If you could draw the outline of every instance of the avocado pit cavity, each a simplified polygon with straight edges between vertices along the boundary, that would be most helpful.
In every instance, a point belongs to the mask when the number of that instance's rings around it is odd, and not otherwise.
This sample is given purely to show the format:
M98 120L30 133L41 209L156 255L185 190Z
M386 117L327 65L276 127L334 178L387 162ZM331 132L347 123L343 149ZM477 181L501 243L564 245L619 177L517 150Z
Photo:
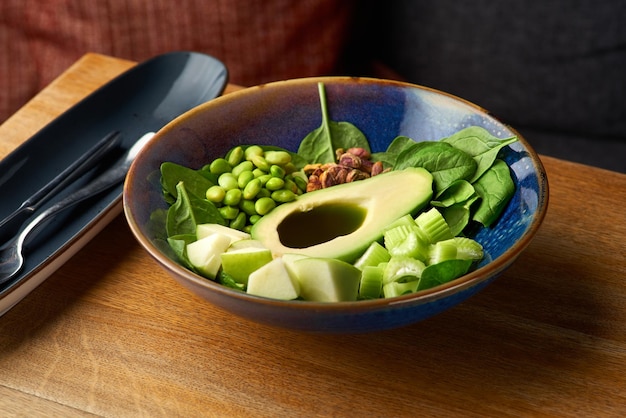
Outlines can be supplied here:
M286 216L282 222L278 225L277 229L280 242L286 247L300 249L309 247L330 241L340 236L351 234L362 225L367 213L366 209L355 204L333 202L328 204L318 206L306 211L296 211Z

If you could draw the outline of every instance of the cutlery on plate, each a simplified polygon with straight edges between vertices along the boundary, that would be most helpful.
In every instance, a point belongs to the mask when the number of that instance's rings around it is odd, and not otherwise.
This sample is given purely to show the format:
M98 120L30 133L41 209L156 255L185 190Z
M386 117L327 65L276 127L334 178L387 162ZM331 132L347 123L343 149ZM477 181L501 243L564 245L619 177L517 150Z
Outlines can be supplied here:
M21 225L42 206L46 202L64 188L79 178L84 174L93 168L107 156L120 142L120 137L119 132L111 132L100 140L77 160L60 173L44 186L26 200L12 213L0 221L0 244L4 243L12 237L18 232Z
M18 234L0 248L0 285L14 277L22 270L25 261L24 256L25 251L24 247L28 240L35 236L40 227L52 219L61 212L122 182L125 178L129 168L139 151L152 137L155 133L146 133L112 166L91 182L42 212L23 227Z

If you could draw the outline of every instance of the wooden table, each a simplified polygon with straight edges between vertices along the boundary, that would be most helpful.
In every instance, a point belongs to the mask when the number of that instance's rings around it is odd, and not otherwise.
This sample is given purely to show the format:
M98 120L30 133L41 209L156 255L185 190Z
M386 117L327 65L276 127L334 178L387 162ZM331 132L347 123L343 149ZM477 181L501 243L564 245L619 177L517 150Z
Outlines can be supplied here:
M539 234L510 270L480 294L453 309L421 323L400 329L364 335L315 335L271 328L234 317L193 296L168 277L136 242L121 215L65 265L0 320L0 416L221 416L386 416L625 416L626 408L626 175L544 157L550 184L550 209ZM134 63L90 53L78 62L0 128L0 157L8 153L56 115Z

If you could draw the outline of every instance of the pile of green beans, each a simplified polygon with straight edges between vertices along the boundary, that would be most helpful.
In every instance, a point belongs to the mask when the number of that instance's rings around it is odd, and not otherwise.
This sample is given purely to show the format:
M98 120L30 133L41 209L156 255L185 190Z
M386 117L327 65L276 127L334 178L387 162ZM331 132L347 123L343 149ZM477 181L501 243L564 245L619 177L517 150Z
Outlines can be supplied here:
M221 215L229 224L231 228L249 232L252 225L278 205L292 201L306 190L307 177L293 165L291 155L285 150L265 150L256 144L245 148L238 146L234 148L223 158L217 158L206 167L213 175L217 176L217 184L206 190L206 198L215 204Z

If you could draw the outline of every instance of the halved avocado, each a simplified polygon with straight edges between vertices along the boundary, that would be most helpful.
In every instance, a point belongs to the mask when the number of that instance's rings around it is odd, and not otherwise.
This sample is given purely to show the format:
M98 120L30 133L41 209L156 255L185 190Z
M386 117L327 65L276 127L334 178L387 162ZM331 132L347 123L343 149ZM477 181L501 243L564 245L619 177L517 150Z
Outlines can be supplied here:
M335 186L301 195L295 201L278 206L253 226L251 232L252 238L261 241L276 257L287 253L301 254L313 257L334 258L353 263L367 248L372 242L381 238L384 228L397 219L407 214L414 215L431 200L433 176L426 170L421 168L408 168L403 170L391 171L368 179Z

